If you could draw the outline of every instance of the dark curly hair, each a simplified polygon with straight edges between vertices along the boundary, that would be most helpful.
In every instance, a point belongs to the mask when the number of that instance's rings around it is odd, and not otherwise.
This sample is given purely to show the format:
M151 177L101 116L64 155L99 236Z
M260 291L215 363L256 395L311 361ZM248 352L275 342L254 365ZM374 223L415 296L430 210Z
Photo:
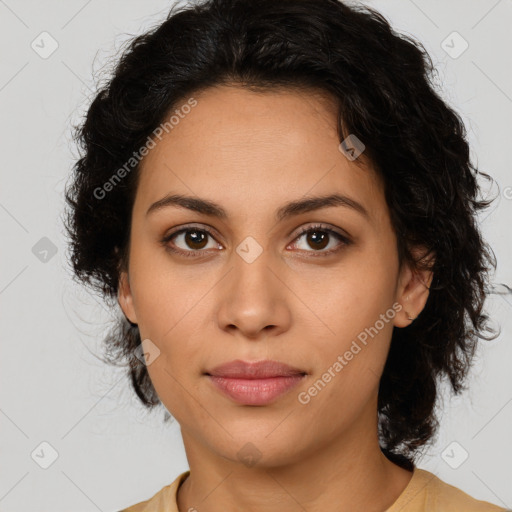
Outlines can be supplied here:
M479 339L494 339L484 309L489 271L496 268L495 254L482 238L476 222L477 214L492 202L481 198L477 175L493 180L471 164L465 128L461 117L441 99L434 84L435 68L423 45L411 37L396 33L382 15L371 8L332 0L206 0L171 9L165 21L129 41L110 78L94 97L81 126L75 126L74 136L82 150L65 193L68 209L65 220L75 277L99 292L116 307L120 271L127 268L131 211L136 191L139 165L109 190L107 201L97 192L108 182L184 98L212 86L231 84L262 91L278 88L298 88L327 93L337 104L339 141L354 133L366 146L364 156L384 179L384 192L397 238L399 260L434 271L427 304L415 322L404 328L395 328L379 389L378 404L380 445L386 456L410 469L419 452L434 436L439 425L434 410L440 378L447 377L455 394L461 393ZM110 363L126 365L136 394L149 409L160 403L145 367L133 354L141 343L138 327L120 314L118 323L105 340ZM425 247L424 258L414 257L412 247Z

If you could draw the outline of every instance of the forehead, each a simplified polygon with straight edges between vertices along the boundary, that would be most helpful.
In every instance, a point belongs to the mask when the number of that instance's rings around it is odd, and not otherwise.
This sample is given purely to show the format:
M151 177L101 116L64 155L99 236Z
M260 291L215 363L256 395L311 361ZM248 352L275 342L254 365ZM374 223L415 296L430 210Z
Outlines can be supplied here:
M370 166L353 163L340 151L335 100L312 90L274 90L255 92L239 87L221 86L207 89L193 96L196 105L179 116L179 120L161 139L142 161L136 202L142 208L170 193L179 193L209 198L224 205L228 213L246 204L267 204L268 208L276 208L282 203L308 195L322 195L340 192L368 205L369 211L383 207L382 184ZM180 105L187 103L187 98L173 108L179 112Z

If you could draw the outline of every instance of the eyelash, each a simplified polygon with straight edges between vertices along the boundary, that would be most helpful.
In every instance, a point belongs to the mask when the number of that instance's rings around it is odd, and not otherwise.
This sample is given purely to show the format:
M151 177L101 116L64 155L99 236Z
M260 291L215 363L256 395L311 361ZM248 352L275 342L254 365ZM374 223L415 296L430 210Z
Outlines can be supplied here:
M311 257L322 257L331 255L338 252L352 243L347 237L333 230L322 224L317 224L312 226L303 227L297 235L294 240L295 241L299 239L305 234L318 231L326 233L338 239L342 244L336 248L328 251L304 251L313 253ZM205 227L200 228L193 226L187 226L171 233L165 236L161 241L166 250L183 256L196 258L201 256L196 255L197 253L206 252L208 250L186 250L176 249L170 246L168 242L178 235L191 231L204 232L214 239L215 239L213 232L209 229Z

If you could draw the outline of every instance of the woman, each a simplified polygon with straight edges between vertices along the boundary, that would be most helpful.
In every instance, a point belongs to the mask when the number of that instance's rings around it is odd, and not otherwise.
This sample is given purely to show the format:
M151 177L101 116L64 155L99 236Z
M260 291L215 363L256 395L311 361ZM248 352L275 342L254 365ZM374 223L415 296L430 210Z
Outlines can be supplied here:
M432 62L420 43L393 32L387 21L372 9L348 6L336 0L207 0L171 11L166 22L134 40L120 60L111 81L97 94L77 135L84 149L66 194L70 209L67 225L75 274L121 306L123 318L105 342L114 359L126 361L134 390L147 408L162 404L179 421L190 469L146 501L129 507L125 511L389 511L492 511L505 509L475 499L413 463L436 433L435 402L440 377L448 377L454 391L461 391L478 339L483 337L488 322L483 310L488 272L496 263L475 222L476 214L489 204L478 198L477 170L471 165L463 123L430 86Z

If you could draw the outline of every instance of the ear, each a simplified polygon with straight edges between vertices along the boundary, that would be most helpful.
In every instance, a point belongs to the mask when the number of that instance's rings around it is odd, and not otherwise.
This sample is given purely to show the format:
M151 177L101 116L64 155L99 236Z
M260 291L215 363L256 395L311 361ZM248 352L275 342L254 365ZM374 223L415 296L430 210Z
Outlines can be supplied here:
M404 263L400 273L399 284L397 290L396 301L400 303L403 308L395 315L394 322L395 327L407 327L416 319L423 309L428 299L430 286L433 278L433 272L430 270L423 270L413 267L413 263L405 262ZM422 263L425 258L425 249L415 248L412 252L414 257L422 256ZM429 268L433 268L434 256L429 256L428 260Z
M124 314L131 323L136 324L138 323L133 302L133 297L131 291L128 274L126 271L122 271L120 275L118 291L118 301L121 308Z

